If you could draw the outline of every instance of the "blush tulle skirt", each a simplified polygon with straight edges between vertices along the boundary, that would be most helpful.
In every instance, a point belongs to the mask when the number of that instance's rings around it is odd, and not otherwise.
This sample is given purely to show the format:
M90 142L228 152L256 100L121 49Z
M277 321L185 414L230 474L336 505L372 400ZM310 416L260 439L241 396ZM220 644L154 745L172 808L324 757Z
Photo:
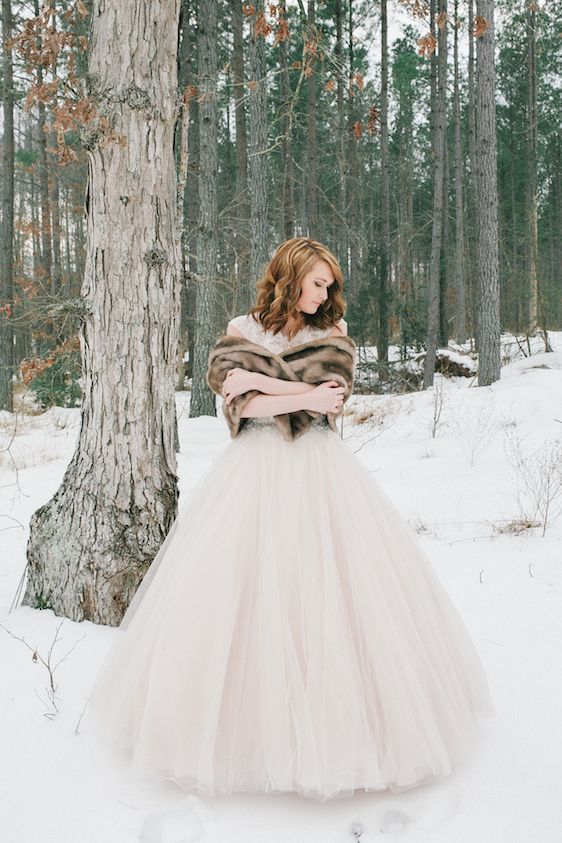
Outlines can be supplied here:
M222 795L237 792L294 792L321 800L351 795L355 790L403 790L447 776L478 745L480 717L495 714L482 664L465 625L423 551L415 533L346 442L321 421L293 442L284 441L272 419L255 419L223 448L190 492L158 554L131 603L94 684L88 706L88 721L137 769L153 777L170 779L191 793Z

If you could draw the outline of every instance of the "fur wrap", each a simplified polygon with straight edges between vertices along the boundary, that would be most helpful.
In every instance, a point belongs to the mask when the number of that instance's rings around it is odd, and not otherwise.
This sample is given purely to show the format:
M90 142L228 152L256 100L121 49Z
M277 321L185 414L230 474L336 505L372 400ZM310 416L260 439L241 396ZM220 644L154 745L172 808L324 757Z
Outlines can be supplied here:
M222 396L222 386L228 370L238 367L272 377L317 385L323 382L334 380L344 387L344 404L352 394L357 356L356 343L348 336L331 336L317 339L291 347L277 354L245 338L226 334L219 337L209 355L206 380L213 393ZM288 440L294 440L309 428L313 419L325 415L317 411L301 410L275 415L274 418L283 437ZM223 413L229 426L231 438L235 437L244 426L247 419L241 416L241 411L250 398L263 393L257 389L252 389L233 398L229 405L223 400ZM337 432L336 419L339 414L326 413L330 428Z

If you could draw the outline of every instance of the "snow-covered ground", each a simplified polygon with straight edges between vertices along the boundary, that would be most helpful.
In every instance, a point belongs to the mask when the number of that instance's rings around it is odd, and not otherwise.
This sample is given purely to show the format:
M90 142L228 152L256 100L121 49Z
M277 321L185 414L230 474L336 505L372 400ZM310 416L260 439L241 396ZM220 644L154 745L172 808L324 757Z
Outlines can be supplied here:
M562 495L552 502L546 528L523 526L542 517L533 508L533 490L557 469L547 467L562 439L562 333L550 334L554 353L539 353L539 339L532 355L504 365L499 383L480 389L473 380L436 378L434 389L404 395L354 396L346 406L343 436L411 523L472 634L486 670L498 716L482 722L482 741L471 761L444 780L402 793L356 793L353 797L322 802L292 794L249 795L209 798L187 794L170 782L154 782L130 771L85 731L79 719L97 671L116 633L112 628L60 619L50 610L10 609L23 573L30 516L56 491L73 451L79 427L79 410L57 408L38 416L0 414L0 622L0 669L2 677L0 700L0 842L5 843L189 843L317 843L395 839L457 843L557 843L562 840L562 514ZM181 491L186 492L230 440L222 416L188 419L188 393L177 394L181 451L178 456ZM53 716L49 701L47 669L33 651L46 660L51 646L58 712Z

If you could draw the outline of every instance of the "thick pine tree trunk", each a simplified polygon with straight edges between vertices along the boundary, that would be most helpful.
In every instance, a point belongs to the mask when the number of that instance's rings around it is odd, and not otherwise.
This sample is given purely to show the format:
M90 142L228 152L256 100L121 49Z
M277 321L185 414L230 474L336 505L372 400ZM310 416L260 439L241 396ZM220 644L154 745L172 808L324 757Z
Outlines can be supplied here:
M100 119L83 131L89 162L87 198L87 259L82 289L84 321L81 339L83 391L81 426L76 449L56 495L33 514L28 545L28 578L23 604L51 609L59 616L117 625L176 516L178 495L174 441L174 383L179 321L179 258L174 228L176 217L176 177L173 150L174 127L177 116L176 51L180 0L94 0L88 74L91 95Z
M477 39L476 129L478 208L478 231L477 272L479 319L479 360L478 385L489 385L500 378L501 357L500 347L499 277L498 238L498 210L496 152L496 121L494 39L494 0L477 0L477 15L485 21L485 29Z

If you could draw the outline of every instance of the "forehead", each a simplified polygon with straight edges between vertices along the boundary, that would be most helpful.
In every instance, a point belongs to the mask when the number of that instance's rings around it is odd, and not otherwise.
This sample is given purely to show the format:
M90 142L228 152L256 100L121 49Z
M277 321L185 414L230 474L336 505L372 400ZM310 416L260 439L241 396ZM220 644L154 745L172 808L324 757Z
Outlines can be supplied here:
M312 280L323 280L332 283L334 279L333 273L328 263L322 260L318 260L307 274Z

